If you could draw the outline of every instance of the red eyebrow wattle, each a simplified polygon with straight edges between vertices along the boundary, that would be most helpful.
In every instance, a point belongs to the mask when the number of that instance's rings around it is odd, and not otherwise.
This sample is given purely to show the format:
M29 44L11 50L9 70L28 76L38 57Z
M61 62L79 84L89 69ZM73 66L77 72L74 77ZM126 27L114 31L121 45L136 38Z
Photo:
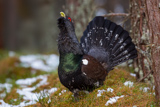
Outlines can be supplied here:
M71 23L71 18L69 16L68 18Z

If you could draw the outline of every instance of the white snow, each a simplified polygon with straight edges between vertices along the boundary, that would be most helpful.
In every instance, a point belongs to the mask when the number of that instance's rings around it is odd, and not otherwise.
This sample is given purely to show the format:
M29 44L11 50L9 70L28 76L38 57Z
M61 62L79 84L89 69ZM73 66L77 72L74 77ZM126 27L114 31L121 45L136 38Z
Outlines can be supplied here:
M150 91L150 88L148 87L140 87L140 91L141 90L144 92L148 92L149 89Z
M98 90L98 92L97 97L103 96L100 94L104 94L102 93L106 92L106 90L102 89L103 90ZM107 87L107 92L111 92L111 94L114 90L112 88L108 88Z
M152 89L155 90L155 86L154 85Z
M106 90L102 89L103 90L98 90L97 98L98 97L100 97L103 92L106 92Z
M8 55L11 57L15 56L16 53L13 51L9 51Z
M6 103L2 100L0 100L1 105L0 106L3 107L15 107L17 106L13 106L7 103Z
M135 104L133 107L137 107Z
M55 92L56 90L57 92L57 88L52 88L48 90L46 89L42 91L39 92L41 93L35 93L31 92L33 91L37 88L34 87L32 88L25 88L21 90L19 89L18 88L17 93L21 94L19 95L24 95L23 99L24 97L24 100L30 100L35 103L37 102L35 101L39 99L38 98L46 97L50 95L50 94Z
M136 77L136 74L132 73L130 73L131 76Z
M114 90L111 88L107 88L107 92L111 92L111 94Z
M47 75L41 75L33 78L21 79L20 79L16 81L16 84L20 85L20 89L17 89L17 93L24 96L23 97L24 101L22 102L18 105L11 105L6 103L2 100L0 100L0 106L5 107L20 107L29 105L37 103L36 102L36 100L40 99L40 98L49 96L50 94L55 92L56 90L57 92L57 88L45 89L44 90L39 92L40 93L33 92L36 88L41 86L44 85L48 84L47 81ZM31 68L41 70L49 72L57 69L57 67L59 63L59 57L57 55L51 54L53 55L28 55L20 56L19 58L23 67L33 67ZM6 88L6 92L10 93L12 86L12 84L7 83L3 84L0 83L0 91ZM39 79L40 79L39 83L38 83L33 87L27 87L38 80ZM11 57L15 55L15 53L11 51L11 52L8 53ZM0 96L2 98L6 96L6 94L5 93L1 93ZM66 90L62 90L61 93L67 92L66 91ZM49 102L52 100L50 99L47 101ZM13 99L16 100L18 99Z
M39 79L41 79L41 81L34 87L41 87L39 86L48 84L47 81L47 75L39 75L41 76L33 77L34 78L21 79L17 80L16 83L17 84L21 85L23 87L30 85L35 82Z
M49 72L57 69L57 67L59 63L59 57L56 55L52 54L50 55L28 55L20 56L20 58L19 58L22 63L22 66L25 67L31 67L35 69L41 70Z
M26 102L24 101L22 102L18 105L11 105L7 103L6 103L2 100L0 100L1 105L0 106L3 107L23 107L29 105L33 104L31 103L33 102Z
M35 93L31 92L33 91L37 88L33 87L34 88L25 88L21 90L19 89L18 88L17 93L20 93L18 94L23 95L23 99L26 100L22 102L21 102L19 106L18 104L18 107L21 106L25 106L29 105L36 104L36 100L37 102L40 97L41 100L41 98L49 96L50 94L56 92L57 90L57 88L52 88L48 90L46 89L42 91L39 92L41 93ZM30 101L26 103L26 102L25 101L26 101Z
M152 94L155 95L155 92Z
M6 97L6 93L4 92L0 94L0 98L2 98Z
M0 98L4 98L6 95L6 92L8 93L11 91L12 85L12 84L7 83L1 84L0 82L0 91L4 90L5 89L7 91L5 92L1 93L0 94Z
M59 96L66 92L66 90L62 90L59 94Z
M129 88L133 87L133 85L134 83L130 81L126 81L124 84L124 85L129 87Z
M122 96L118 96L110 98L109 99L106 103L105 106L108 106L110 104L116 103L119 98L123 98L124 96L123 94Z
M36 88L46 84L48 84L47 81L47 75L41 75L33 78L21 79L20 79L16 81L16 84L18 84L22 87L23 87L22 89L17 89L17 93L20 93L18 94L23 95L23 98L25 101L21 102L19 106L24 106L29 105L37 103L36 102L39 98L41 99L42 97L46 97L50 95L50 94L55 92L56 90L57 92L57 88L52 88L48 90L46 89L42 91L39 92L41 93L33 93L32 90L33 92ZM28 87L26 86L30 85L38 80L39 79L41 79L41 81L33 87ZM30 101L26 103L25 100ZM23 88L25 87L27 88ZM48 102L50 102L49 100Z
M1 84L0 82L0 91L3 91L1 90L6 89L6 90L8 94L11 90L12 86L12 84L7 83Z
M46 97L55 92L56 90L57 92L57 88L45 89L44 90L39 92L40 93L35 92L35 93L33 92L36 88L41 86L42 85L48 84L47 81L47 75L41 75L33 78L21 79L20 79L16 81L17 82L15 83L20 85L22 89L17 89L17 93L21 95L23 95L23 97L24 101L20 103L21 104L14 106L16 105L11 105L6 103L2 100L0 100L1 104L0 106L5 107L19 107L26 106L34 104L36 104L36 100L37 102L39 98L40 99L44 97ZM10 88L13 86L10 84L6 83L4 84L0 84L0 89L5 87L8 91L6 92L10 92ZM41 79L41 81L33 87L26 87L37 81L39 79ZM67 92L66 91L66 90L62 90L61 93ZM50 99L47 101L49 102L52 100ZM16 100L18 99L13 99Z

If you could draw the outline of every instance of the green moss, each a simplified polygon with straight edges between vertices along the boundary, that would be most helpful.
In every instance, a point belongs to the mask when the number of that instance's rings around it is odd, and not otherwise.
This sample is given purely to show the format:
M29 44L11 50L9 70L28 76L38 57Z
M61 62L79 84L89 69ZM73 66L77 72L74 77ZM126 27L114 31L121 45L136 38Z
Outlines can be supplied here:
M58 90L54 93L45 97L47 93L42 93L41 95L42 97L37 99L37 104L28 106L29 107L37 106L37 107L41 106L52 107L69 107L67 106L74 107L87 107L92 106L90 107L101 106L105 106L105 104L109 99L109 98L117 96L125 95L125 97L123 98L118 99L118 101L110 106L116 107L119 106L123 107L136 105L141 107L148 106L152 107L156 107L155 99L155 95L149 94L154 92L154 90L149 90L148 92L144 92L139 88L142 87L150 87L148 84L144 83L136 83L136 78L135 78L129 75L131 74L122 69L114 69L109 73L104 82L104 85L99 88L88 94L83 94L83 92L81 97L77 100L72 96L73 94L60 83L57 72L53 72L49 73L47 82L48 84L43 85L39 87L34 91L32 92L39 92L45 89L49 89L55 86ZM7 103L14 105L17 105L24 101L23 96L21 96L17 93L15 92L21 87L15 83L17 79L26 78L30 77L29 78L43 74L47 74L45 72L37 70L33 73L33 69L31 68L25 68L21 67L18 58L14 57L10 58L4 58L4 59L0 61L1 64L4 63L4 66L1 65L1 66L0 71L0 82L7 82L13 85L12 86L11 92L7 93L6 91L6 97L2 99ZM111 88L115 90L111 93L112 92L104 92L101 97L97 97L97 94L98 90L103 90L101 89L107 90L107 88ZM134 82L134 87L131 88L127 87L122 84L126 81L130 81ZM34 86L41 81L39 80L35 81L30 87ZM62 90L66 90L66 92L59 96L59 94ZM0 93L4 93L6 90L4 89L0 91ZM67 59L68 58L72 56L73 55L68 55ZM50 101L52 102L47 102Z
M117 99L119 100L115 103L111 105L109 105L109 107L111 106L115 107L120 106L124 107L125 106L131 106L136 105L142 107L147 106L151 106L155 107L154 105L155 100L154 96L150 94L150 91L146 93L138 89L141 87L148 87L148 85L144 83L134 83L134 87L131 88L124 86L123 82L125 81L122 79L124 81L121 81L121 78L126 78L124 79L127 81L131 81L136 82L135 78L129 75L131 74L123 70L114 69L116 70L111 71L105 81L103 86L99 88L88 94L83 94L82 92L82 96L80 96L78 100L76 99L72 96L73 94L60 83L58 78L57 74L53 74L49 75L48 80L48 82L50 82L47 87L51 86L52 87L58 86L58 90L49 97L52 98L52 101L50 106L59 107L64 107L68 106L73 107L81 107L100 106L104 107L106 102L110 99L109 98L117 96L125 95L125 97L123 98ZM102 90L102 89L106 90L108 88L112 88L115 90L111 93L112 92L104 92L101 97L97 97L97 94L98 90ZM43 101L37 101L37 105L38 105L43 102L44 103L40 105L44 105L48 106L50 104L45 103L48 98L47 98ZM60 96L59 97L59 93L64 89L68 90Z
M31 77L35 77L35 76L44 74L47 73L39 70L33 70L31 67L25 68L20 65L21 62L20 62L18 57L7 57L2 60L0 60L0 83L4 83L7 82L6 79L11 79L13 81L18 79L22 79Z

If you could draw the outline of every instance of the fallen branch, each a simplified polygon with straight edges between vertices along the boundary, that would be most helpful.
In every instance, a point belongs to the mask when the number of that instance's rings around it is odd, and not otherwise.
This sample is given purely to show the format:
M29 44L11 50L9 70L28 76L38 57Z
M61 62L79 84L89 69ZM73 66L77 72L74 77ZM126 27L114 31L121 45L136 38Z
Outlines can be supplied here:
M103 17L107 17L118 16L123 16L127 17L131 14L127 13L111 13L103 15Z

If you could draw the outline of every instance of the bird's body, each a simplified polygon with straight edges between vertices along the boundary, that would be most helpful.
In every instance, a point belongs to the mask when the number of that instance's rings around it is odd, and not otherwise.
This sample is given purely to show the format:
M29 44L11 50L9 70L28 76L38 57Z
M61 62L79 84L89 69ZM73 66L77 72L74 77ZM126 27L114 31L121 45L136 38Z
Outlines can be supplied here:
M120 26L106 19L103 18L105 17L99 16L95 17L89 24L84 32L82 37L80 43L78 41L75 32L74 26L72 22L70 17L64 15L64 16L58 19L58 26L60 30L60 33L58 39L58 47L60 55L60 63L58 69L58 73L61 83L66 87L72 92L76 94L78 90L84 90L91 91L100 86L103 85L103 82L109 71L113 69L113 67L130 59L137 57L137 52L135 48L135 46L132 42L130 37L127 31L126 31Z

